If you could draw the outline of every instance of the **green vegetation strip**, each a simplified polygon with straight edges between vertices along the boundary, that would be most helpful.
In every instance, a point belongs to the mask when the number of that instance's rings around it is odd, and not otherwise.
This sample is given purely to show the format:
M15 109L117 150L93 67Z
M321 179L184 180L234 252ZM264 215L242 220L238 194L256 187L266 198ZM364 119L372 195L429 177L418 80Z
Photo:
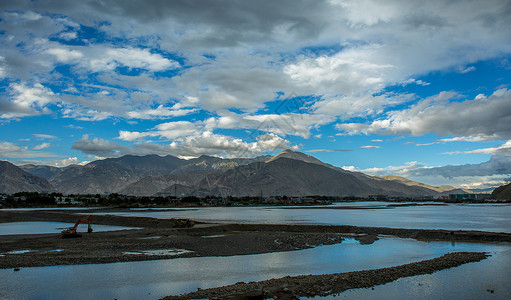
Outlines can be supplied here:
M280 299L299 299L299 297L325 296L339 293L349 289L360 288L366 288L391 282L399 278L433 273L437 271L454 267L471 262L476 262L488 258L488 254L480 252L457 252L446 254L440 257L428 260L380 269L321 275L304 275L291 277L289 276L281 278L249 283L240 282L229 286L199 290L185 295L164 297L165 300L178 299L196 299L200 298L215 299L265 299L269 298Z

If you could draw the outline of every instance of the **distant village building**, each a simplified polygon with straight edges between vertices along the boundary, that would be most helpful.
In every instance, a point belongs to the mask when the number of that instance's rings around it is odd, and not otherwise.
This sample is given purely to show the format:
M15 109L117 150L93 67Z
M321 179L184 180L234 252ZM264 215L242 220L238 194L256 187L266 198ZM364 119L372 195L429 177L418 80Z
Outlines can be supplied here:
M449 200L480 200L489 199L491 195L492 194L470 194L466 193L468 194L449 194Z

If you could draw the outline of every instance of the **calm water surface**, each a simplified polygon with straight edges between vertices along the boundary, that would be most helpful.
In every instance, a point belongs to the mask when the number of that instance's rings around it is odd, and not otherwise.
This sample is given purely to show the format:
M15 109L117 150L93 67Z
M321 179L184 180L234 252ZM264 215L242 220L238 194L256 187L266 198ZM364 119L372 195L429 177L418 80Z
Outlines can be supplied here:
M497 260L492 264L494 276L490 279L495 280L494 285L507 283L507 278L511 278L511 272L509 268L509 254L511 246L504 244L482 244L435 242L422 242L411 239L384 238L371 245L361 245L352 240L339 244L297 251L242 256L220 257L184 258L152 261L29 268L23 268L17 272L10 270L0 270L0 298L5 299L155 299L168 295L185 293L198 289L232 284L241 281L256 281L290 275L331 273L387 267L437 257L451 251L487 251L497 255L490 259ZM448 274L446 278L437 279L432 274L436 281L449 280L458 276L463 277L464 272L454 268L454 273ZM481 268L482 263L473 263L476 269ZM502 262L508 265L498 267Z
M161 211L151 211L134 209L129 212L107 213L126 216L142 216L162 219L171 218L187 218L207 222L240 223L273 224L314 224L371 226L401 228L463 230L476 230L496 232L511 232L511 205L505 204L453 204L440 206L432 205L385 208L381 208L387 204L380 202L357 202L353 203L339 203L335 205L320 208L258 207L211 207L184 209L172 209ZM338 206L349 206L349 209L342 209Z
M316 297L315 299L414 299L511 299L511 289L509 285L509 278L511 278L511 247L510 246L494 249L491 257L480 262L466 264L455 268L439 271L435 273L404 278L401 278L393 282L374 287L374 290L369 288L365 289L355 289L344 292L336 296L322 297Z

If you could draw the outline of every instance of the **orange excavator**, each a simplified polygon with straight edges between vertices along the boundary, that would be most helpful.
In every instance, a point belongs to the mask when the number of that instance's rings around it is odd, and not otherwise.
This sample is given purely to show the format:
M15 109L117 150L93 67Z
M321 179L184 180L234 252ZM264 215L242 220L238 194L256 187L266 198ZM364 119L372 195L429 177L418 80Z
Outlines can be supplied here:
M61 236L62 238L66 238L81 237L81 234L77 233L77 228L80 223L87 222L88 220L88 231L86 232L90 233L94 230L91 228L92 216L88 216L88 217L80 219L75 223L74 227L70 227L62 231L61 232Z

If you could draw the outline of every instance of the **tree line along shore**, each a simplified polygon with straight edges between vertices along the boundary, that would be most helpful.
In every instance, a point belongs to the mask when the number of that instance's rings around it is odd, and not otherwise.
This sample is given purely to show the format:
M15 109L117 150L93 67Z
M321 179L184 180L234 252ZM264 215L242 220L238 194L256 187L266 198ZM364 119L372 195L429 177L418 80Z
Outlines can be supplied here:
M13 194L0 194L0 208L58 207L134 207L172 207L195 206L226 206L249 205L327 205L337 202L373 201L394 202L424 202L424 201L436 203L511 203L511 200L505 199L498 200L485 198L479 199L456 198L448 199L417 198L415 197L390 197L383 195L376 195L364 197L347 196L343 197L317 195L297 196L275 196L269 197L251 196L238 197L228 196L224 197L212 196L206 196L202 197L194 196L183 196L185 197L159 195L155 196L131 196L114 193L106 195L96 194L76 194L66 195L58 193L20 192Z

